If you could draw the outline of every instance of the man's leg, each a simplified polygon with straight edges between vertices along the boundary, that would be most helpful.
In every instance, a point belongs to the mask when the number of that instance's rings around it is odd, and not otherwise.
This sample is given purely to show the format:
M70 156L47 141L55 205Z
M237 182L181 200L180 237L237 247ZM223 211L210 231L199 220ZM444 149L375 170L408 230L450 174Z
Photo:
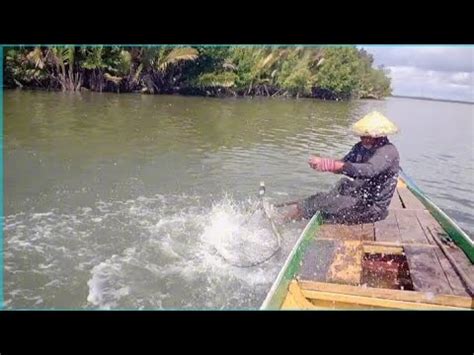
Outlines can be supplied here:
M294 220L300 220L304 218L304 214L300 207L298 203L297 203L290 205L289 209L282 217L281 222L284 223Z
M318 193L300 201L289 206L289 211L285 212L280 220L280 222L284 223L290 221L294 221L304 219L309 219L319 210L321 205L323 205L326 199L328 194L322 193Z
M343 221L346 219L351 222L354 218L353 214L357 212L357 198L331 193L319 193L311 196L303 200L297 204L290 210L286 216L285 221L305 218L306 219L310 219L315 213L319 211L324 219Z

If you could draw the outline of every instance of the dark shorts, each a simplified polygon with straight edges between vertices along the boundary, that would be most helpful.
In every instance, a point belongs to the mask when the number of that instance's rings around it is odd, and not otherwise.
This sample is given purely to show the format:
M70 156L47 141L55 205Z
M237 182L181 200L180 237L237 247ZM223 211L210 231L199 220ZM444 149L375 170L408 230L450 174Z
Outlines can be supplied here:
M362 202L354 197L337 194L333 192L327 193L318 193L307 198L301 201L298 206L303 215L304 218L309 219L317 212L319 211L326 223L343 224L358 224L374 222L385 218L387 214L372 206L366 205Z

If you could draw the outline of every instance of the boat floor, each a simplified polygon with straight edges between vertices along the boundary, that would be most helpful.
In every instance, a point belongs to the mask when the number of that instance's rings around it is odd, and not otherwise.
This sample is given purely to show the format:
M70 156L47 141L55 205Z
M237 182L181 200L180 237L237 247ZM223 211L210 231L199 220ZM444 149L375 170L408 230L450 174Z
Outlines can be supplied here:
M282 308L404 308L408 309L427 308L473 308L473 298L469 296L467 286L442 250L434 240L433 235L443 242L444 247L468 277L474 282L474 266L462 250L449 240L448 236L419 200L411 193L403 182L399 181L386 219L375 223L359 225L322 225L305 253L300 270L291 284Z

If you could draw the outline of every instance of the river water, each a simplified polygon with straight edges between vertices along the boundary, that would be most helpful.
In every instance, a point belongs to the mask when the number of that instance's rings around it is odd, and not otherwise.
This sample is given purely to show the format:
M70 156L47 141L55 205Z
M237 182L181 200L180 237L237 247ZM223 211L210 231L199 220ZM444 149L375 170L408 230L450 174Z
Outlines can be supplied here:
M272 254L277 245L266 218L258 210L254 213L259 183L265 181L268 198L274 202L294 199L331 188L338 179L336 175L315 172L306 165L309 153L341 158L357 140L349 131L350 125L372 109L380 110L400 127L401 133L391 139L400 151L402 167L430 197L472 237L474 233L474 105L398 98L376 101L330 102L307 99L215 98L94 93L72 94L37 92L4 91L4 255L5 307L12 308L236 309L258 308L304 225L299 223L280 226L283 237L282 250L267 262L253 267L243 267Z

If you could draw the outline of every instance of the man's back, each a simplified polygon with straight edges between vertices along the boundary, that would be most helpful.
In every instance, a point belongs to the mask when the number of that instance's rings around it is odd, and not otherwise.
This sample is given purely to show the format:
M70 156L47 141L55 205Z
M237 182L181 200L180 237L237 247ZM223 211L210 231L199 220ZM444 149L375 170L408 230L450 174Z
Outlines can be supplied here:
M374 205L383 210L387 209L395 190L398 176L399 166L399 154L397 148L385 138L375 147L368 149L363 147L361 143L357 143L349 153L343 159L344 163L343 174L353 178L351 195L360 199L361 204L370 206Z

